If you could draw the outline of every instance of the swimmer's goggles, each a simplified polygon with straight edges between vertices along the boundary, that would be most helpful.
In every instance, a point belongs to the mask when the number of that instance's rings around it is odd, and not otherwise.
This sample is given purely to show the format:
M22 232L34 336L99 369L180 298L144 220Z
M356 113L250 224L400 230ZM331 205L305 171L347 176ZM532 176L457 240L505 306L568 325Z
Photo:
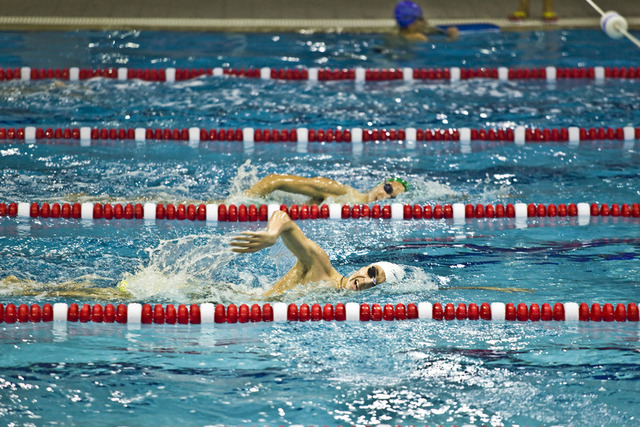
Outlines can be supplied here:
M374 266L370 266L367 271L367 275L373 280L373 284L374 286L378 283L376 283L376 278L377 270Z
M394 177L393 178L387 179L384 184L383 188L386 193L391 196L392 196L393 192L393 188L390 182L394 182L393 181L401 183L405 189L405 191L409 191L410 186L408 182L402 178Z

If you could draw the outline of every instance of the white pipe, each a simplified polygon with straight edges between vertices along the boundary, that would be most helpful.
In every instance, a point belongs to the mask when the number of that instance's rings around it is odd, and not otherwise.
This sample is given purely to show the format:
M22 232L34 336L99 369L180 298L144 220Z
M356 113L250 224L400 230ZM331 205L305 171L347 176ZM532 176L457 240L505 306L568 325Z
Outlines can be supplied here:
M604 15L605 13L600 7L591 0L586 0L600 15Z
M640 40L634 36L629 33L626 29L620 29L620 32L624 34L628 39L638 47L640 48Z

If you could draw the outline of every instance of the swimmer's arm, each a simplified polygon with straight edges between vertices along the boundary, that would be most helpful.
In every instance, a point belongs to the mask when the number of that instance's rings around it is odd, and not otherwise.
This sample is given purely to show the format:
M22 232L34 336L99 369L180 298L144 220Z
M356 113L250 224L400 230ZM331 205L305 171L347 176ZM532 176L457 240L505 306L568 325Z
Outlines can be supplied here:
M266 196L272 192L278 190L309 196L309 197L323 199L330 196L340 196L346 194L352 188L329 178L321 177L308 178L293 175L277 174L271 174L262 179L247 191L248 195Z
M324 250L312 240L305 236L301 229L292 221L287 213L283 211L277 211L271 216L266 230L254 232L248 231L244 232L240 235L235 237L230 244L233 252L240 253L252 253L271 246L276 243L278 237L281 237L286 247L296 256L298 260L307 271L313 268L322 268L326 270L331 269L331 264L328 256Z

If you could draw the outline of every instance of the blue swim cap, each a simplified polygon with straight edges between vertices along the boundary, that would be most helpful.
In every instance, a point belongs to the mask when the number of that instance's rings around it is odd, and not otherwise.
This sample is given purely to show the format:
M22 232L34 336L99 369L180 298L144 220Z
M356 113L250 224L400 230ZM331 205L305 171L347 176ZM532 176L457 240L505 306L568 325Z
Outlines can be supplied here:
M406 28L411 24L418 19L423 17L423 12L419 5L411 1L407 0L403 0L398 3L395 8L394 12L395 18L398 24L402 28Z

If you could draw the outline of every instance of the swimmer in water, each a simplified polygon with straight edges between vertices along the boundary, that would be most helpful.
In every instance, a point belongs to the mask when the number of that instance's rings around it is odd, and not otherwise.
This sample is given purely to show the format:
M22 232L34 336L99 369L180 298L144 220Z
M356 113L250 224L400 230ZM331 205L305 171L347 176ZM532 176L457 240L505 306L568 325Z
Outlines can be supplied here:
M320 177L308 178L294 175L272 174L262 179L246 191L246 195L264 197L277 190L309 196L311 204L320 204L329 198L351 203L369 203L396 197L410 188L407 181L396 177L385 180L366 193L362 193L349 186L328 178Z
M401 280L404 275L404 269L398 265L387 262L377 262L361 268L347 277L343 276L334 269L326 252L317 244L306 236L285 211L276 211L269 220L266 230L258 231L246 231L234 238L230 244L234 253L253 253L274 245L280 236L285 245L296 257L297 261L293 268L280 279L264 296L281 294L298 286L311 283L326 282L338 289L365 290L386 282L393 283Z
M399 30L399 36L408 41L417 42L425 42L429 40L426 34L427 28L427 22L419 5L412 1L405 0L398 2L394 10L394 14ZM445 30L449 40L453 41L457 39L459 35L459 31L457 27L449 27Z

